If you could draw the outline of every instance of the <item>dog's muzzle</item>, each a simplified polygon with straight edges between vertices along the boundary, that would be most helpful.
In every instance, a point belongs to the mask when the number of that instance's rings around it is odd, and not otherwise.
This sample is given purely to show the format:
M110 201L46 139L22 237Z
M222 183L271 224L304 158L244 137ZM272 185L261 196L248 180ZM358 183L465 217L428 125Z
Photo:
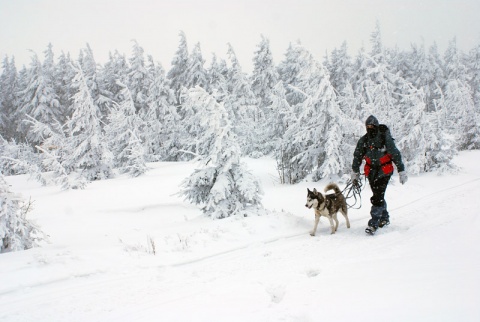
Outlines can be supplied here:
M308 207L306 208L311 209L312 205L310 205L306 204L305 207Z

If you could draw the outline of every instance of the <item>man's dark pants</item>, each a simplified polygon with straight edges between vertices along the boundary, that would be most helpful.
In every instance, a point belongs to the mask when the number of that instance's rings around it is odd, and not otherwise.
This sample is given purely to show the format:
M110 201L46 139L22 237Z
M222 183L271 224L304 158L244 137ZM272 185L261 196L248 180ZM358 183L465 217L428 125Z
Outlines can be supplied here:
M386 202L384 198L386 189L391 176L381 177L382 178L370 179L369 177L369 182L373 195L370 200L372 204L371 213L372 219L369 220L368 225L377 229L380 221L384 220L389 221L389 215L387 210L387 206Z

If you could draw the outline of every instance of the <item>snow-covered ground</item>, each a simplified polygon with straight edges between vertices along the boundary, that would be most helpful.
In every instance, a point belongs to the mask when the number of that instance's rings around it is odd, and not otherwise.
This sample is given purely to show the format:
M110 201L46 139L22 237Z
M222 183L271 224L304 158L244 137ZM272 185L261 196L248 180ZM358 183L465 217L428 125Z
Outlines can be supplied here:
M264 193L263 204L270 212L267 216L213 220L203 216L198 208L185 202L177 194L180 182L195 168L192 163L154 163L145 175L134 179L125 177L89 184L85 190L62 191L57 187L43 187L24 176L7 177L12 190L34 200L34 210L30 215L50 237L50 242L31 250L0 255L0 321L280 321L480 321L480 155L480 151L462 152L455 160L463 169L456 175L439 176L432 174L410 177L406 185L400 186L397 175L386 190L392 224L374 236L366 236L364 232L369 216L370 188L363 190L363 208L350 211L351 228L347 230L343 217L339 216L340 226L336 234L330 235L328 222L322 218L315 238L307 234L313 225L313 211L304 207L307 187L321 189L328 182L279 185L274 161L270 159L246 160L250 169L260 178Z

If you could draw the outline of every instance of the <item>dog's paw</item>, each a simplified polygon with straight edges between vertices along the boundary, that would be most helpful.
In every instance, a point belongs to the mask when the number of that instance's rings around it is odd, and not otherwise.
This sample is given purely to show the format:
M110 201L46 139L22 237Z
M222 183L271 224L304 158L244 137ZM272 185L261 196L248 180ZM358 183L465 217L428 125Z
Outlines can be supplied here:
M315 232L310 232L310 236L315 236Z

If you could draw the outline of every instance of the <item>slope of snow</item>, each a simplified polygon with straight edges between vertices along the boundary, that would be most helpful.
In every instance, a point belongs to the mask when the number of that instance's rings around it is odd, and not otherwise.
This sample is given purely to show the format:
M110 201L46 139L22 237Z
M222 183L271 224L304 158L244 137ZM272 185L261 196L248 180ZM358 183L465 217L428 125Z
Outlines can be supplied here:
M313 211L304 207L307 187L321 189L329 182L279 185L272 159L245 160L261 181L264 192L263 203L268 212L265 216L216 220L204 217L196 206L183 202L178 195L179 184L195 167L190 163L152 163L147 174L134 179L125 177L89 184L85 190L62 191L57 187L43 187L24 176L7 177L13 190L34 201L34 209L30 215L50 237L49 243L31 250L0 255L0 321L321 321L480 321L480 188L479 151L460 153L455 162L463 168L458 175L438 176L434 174L414 176L403 187L395 179L389 185L386 196L391 216L391 225L383 229L375 236L365 236L364 229L369 218L370 188L365 188L362 194L363 208L349 212L352 227L347 230L343 217L339 216L340 226L336 234L330 235L328 222L322 218L315 238L308 234L313 225Z

